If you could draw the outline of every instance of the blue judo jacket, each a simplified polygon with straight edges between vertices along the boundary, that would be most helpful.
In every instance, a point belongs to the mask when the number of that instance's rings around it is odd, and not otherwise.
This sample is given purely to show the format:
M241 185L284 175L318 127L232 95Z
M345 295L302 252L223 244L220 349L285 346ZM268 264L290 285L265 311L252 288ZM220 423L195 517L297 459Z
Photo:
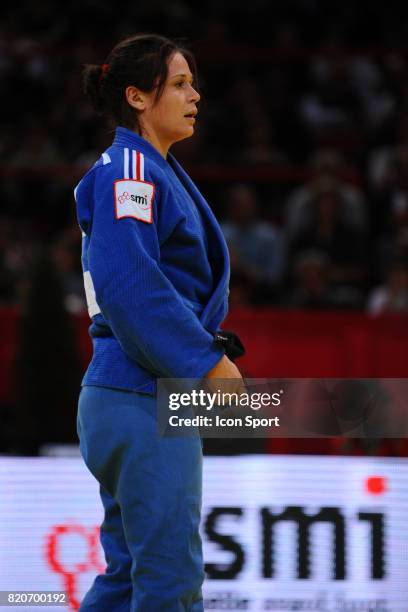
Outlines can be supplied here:
M94 350L92 359L83 380L83 385L104 386L155 394L157 377L199 378L208 372L222 356L225 350L214 342L214 336L227 312L229 262L226 244L216 219L200 192L170 153L165 160L152 145L132 131L119 126L112 145L80 181L75 190L78 220L82 233L82 262L89 315L92 319L90 330Z

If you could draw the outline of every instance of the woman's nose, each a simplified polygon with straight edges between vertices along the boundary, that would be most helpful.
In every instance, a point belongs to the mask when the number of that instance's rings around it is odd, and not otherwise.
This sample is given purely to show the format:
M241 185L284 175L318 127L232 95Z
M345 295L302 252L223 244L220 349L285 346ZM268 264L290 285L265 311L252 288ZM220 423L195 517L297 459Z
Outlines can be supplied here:
M191 86L191 98L193 102L198 103L201 97L199 93L195 90L193 86Z

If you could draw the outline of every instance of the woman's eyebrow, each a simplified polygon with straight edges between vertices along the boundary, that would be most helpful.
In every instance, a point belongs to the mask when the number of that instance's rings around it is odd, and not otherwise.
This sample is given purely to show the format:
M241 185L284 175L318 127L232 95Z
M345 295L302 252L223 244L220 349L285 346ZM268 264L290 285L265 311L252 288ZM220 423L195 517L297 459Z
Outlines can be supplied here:
M178 73L180 74L173 75L172 74L170 78L177 78L181 77L188 78L192 80L193 80L193 76L192 74Z

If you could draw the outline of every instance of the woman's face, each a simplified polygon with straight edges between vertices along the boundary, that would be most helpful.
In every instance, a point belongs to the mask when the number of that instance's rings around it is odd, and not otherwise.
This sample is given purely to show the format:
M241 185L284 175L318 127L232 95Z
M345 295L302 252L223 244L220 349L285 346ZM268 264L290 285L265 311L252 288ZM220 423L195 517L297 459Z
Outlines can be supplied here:
M173 143L192 136L194 132L195 117L197 113L197 104L200 99L200 94L192 87L193 76L186 60L182 54L177 52L168 61L168 74L160 100L155 101L155 91L143 95L145 106L139 115L139 123L141 127L141 135L151 142L165 156L169 148Z

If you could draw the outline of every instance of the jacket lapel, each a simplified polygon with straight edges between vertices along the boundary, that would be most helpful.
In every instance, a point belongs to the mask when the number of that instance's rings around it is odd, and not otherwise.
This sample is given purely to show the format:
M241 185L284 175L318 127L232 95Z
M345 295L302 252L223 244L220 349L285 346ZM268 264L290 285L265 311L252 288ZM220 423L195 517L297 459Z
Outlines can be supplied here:
M204 326L211 327L211 321L217 314L219 310L223 305L228 294L228 288L230 268L228 249L220 227L212 211L206 201L192 181L173 156L168 153L167 160L178 178L185 188L196 205L202 216L207 232L209 255L215 269L218 273L215 279L215 283L214 290L201 315L200 319Z

